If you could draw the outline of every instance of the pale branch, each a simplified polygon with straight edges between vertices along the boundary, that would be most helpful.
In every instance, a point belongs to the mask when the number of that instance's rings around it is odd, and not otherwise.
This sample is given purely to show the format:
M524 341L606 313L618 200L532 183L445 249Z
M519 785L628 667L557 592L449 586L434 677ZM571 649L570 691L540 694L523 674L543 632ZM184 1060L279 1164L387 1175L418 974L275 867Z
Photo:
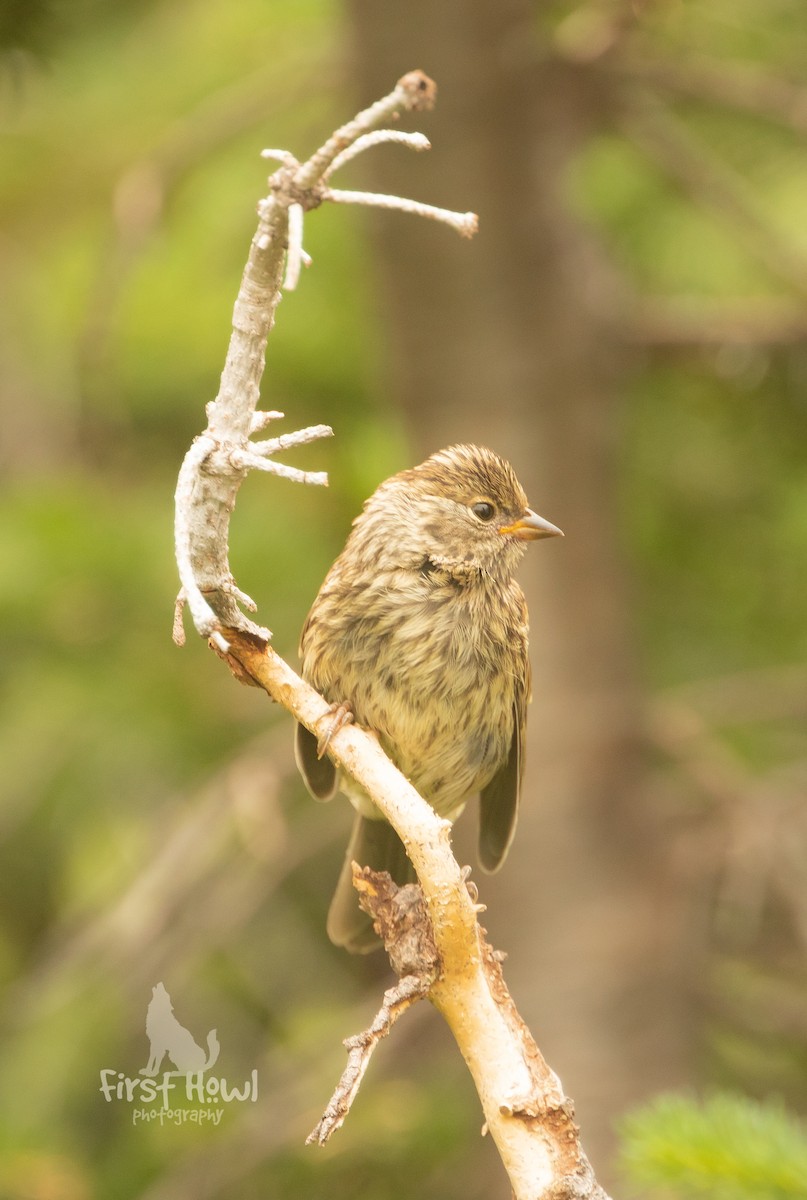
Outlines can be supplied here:
M431 983L411 974L400 979L398 983L385 991L381 1007L370 1026L360 1033L344 1039L343 1044L348 1051L348 1061L335 1091L316 1126L306 1139L306 1143L324 1145L333 1133L342 1126L356 1096L373 1052L381 1039L388 1035L393 1025L410 1006L427 995Z
M297 445L302 445L330 435L330 427L322 425L307 427L290 434L281 435L276 438L267 440L263 442L253 442L250 447L253 453L270 455L283 451Z
M277 475L295 482L321 486L327 486L327 474L323 472L308 472L283 464L275 463L258 454L239 450L232 450L228 457L232 465L239 469L247 470L251 469L258 470Z
M461 213L400 197L375 193L326 188L322 192L322 199L332 202L393 209L439 221L449 225L463 236L470 237L478 230L478 219L475 213Z
M385 755L374 736L353 725L345 725L331 737L328 755L365 789L399 834L414 865L423 894L441 970L429 990L429 998L448 1023L474 1079L484 1112L486 1127L497 1145L517 1200L607 1200L580 1145L571 1101L566 1097L558 1077L547 1064L516 1009L503 980L499 957L484 941L476 918L479 907L450 848L450 822L439 817ZM265 643L240 630L226 630L230 656L238 675L245 673L317 736L331 723L332 708Z
M286 270L283 286L287 291L296 289L299 278L303 255L303 232L304 210L301 204L293 203L288 208L288 246Z
M266 411L256 411L252 416L250 423L250 434L260 432L268 426L272 421L283 418L285 414L275 410L268 410ZM316 427L319 428L327 428L325 427Z
M216 446L210 439L200 436L194 442L186 455L180 470L175 495L175 553L181 584L175 607L173 630L173 639L178 644L184 644L184 630L182 618L184 606L188 606L196 629L201 635L210 637L220 650L226 650L227 645L219 630L216 615L206 601L196 580L193 559L193 533L191 523L192 501L202 463Z
M289 167L296 167L297 161L291 153L285 150L274 148L264 148L261 152L261 157L266 159L280 162L283 165Z
M432 148L429 140L421 133L387 129L374 131L359 138L350 146L336 156L331 165L323 174L323 181L327 181L331 175L367 149L380 144L393 142L404 145L415 151L423 151Z
M306 471L269 461L276 452L332 433L326 425L272 442L250 442L250 434L265 427L274 414L256 414L268 337L280 297L285 265L286 288L296 286L302 263L310 261L302 248L304 212L319 206L327 189L322 178L344 161L346 152L404 110L421 111L433 106L436 85L421 72L413 71L402 78L393 91L342 127L302 165L288 152L273 149L263 150L264 157L279 159L282 165L269 179L269 194L258 203L258 222L233 313L233 328L217 398L207 406L208 427L192 445L180 472L176 495L175 541L181 585L174 622L174 640L183 640L181 613L186 604L197 631L225 651L222 626L251 630L260 638L268 632L252 624L241 610L229 566L228 523L241 484L251 468L276 474L298 482L327 484L325 473ZM399 204L415 214L433 216L439 211L400 199ZM469 234L469 218L456 215L455 227ZM403 140L410 144L418 137L411 135Z
M399 887L386 872L377 872L352 862L353 883L358 893L360 906L373 918L375 930L383 942L400 982L385 993L381 1008L369 1028L343 1042L348 1051L348 1060L339 1082L319 1122L306 1142L324 1144L343 1123L356 1096L371 1056L381 1039L387 1035L395 1021L415 1002L428 996L440 973L440 959L433 937L422 889L414 883Z
M434 105L436 97L436 84L422 72L417 70L408 73L399 80L393 92L376 102L334 133L297 172L294 178L295 186L300 189L309 188L321 180L340 154L365 134L377 128L390 118L395 119L401 111L429 111Z
M361 193L332 193L323 181L349 147L402 110L431 107L435 85L418 71L402 78L394 91L336 132L304 165L281 152L281 167L270 177L270 194L258 204L259 221L235 306L232 332L218 397L207 406L208 427L192 445L181 468L177 488L176 543L181 589L177 610L186 602L196 626L242 681L257 684L317 736L330 721L331 707L268 646L269 633L246 619L240 607L255 608L233 581L228 564L228 526L241 482L250 468L267 470L306 482L324 482L323 476L270 462L271 455L331 433L325 425L254 443L249 439L281 414L256 412L267 341L279 299L286 250L303 261L299 223L290 233L290 210L310 211L328 197L343 202L350 196L446 221L470 236L476 219L393 197L367 197ZM519 1016L502 979L499 958L485 943L476 918L481 909L450 849L450 823L437 815L389 760L371 733L347 724L332 736L328 754L364 788L399 834L416 869L422 890L414 888L434 950L431 968L410 970L406 939L386 938L392 963L402 978L414 975L449 1024L477 1085L488 1128L500 1151L517 1200L607 1200L580 1146L570 1102ZM409 982L393 990L373 1029L383 1031L416 997L420 986ZM369 1056L359 1049L339 1105L355 1092ZM176 614L174 635L179 641L181 617Z

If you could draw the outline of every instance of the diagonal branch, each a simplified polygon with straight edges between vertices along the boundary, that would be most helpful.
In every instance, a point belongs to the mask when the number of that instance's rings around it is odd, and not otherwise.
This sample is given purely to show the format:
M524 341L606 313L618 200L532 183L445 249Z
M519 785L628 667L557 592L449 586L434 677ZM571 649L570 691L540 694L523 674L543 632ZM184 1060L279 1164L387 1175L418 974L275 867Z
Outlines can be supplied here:
M394 766L370 733L348 724L333 735L328 749L335 762L366 790L402 839L421 885L441 971L429 989L429 998L449 1025L473 1077L485 1115L486 1126L496 1144L510 1179L516 1200L607 1200L581 1147L572 1104L517 1011L504 982L499 957L485 941L477 921L478 907L450 847L450 823L439 817ZM238 672L245 673L316 735L331 718L331 707L268 646L240 630L225 631ZM353 1058L349 1071L364 1070ZM347 1091L351 1091L353 1075L349 1075Z
M411 958L399 951L396 920L385 943L402 982L390 992L370 1031L351 1046L349 1069L327 1120L339 1126L364 1072L373 1047L399 1014L425 993L447 1020L475 1080L488 1128L501 1154L517 1200L607 1200L581 1148L571 1105L518 1014L501 976L500 959L485 942L477 921L478 905L450 849L450 823L440 818L393 765L370 733L347 725L333 735L328 752L335 762L364 788L401 837L418 874L417 898L434 952L425 971L411 969ZM218 396L207 408L208 427L191 447L180 470L176 498L176 547L182 589L177 609L187 603L196 626L242 681L255 683L316 735L330 718L330 706L267 645L269 633L244 617L239 605L252 606L233 580L228 565L229 521L243 477L254 467L310 482L325 480L270 461L273 455L332 432L320 425L281 437L254 442L250 439L281 414L256 411L267 341L279 299L285 253L291 239L292 275L302 257L300 215L319 206L330 191L323 181L349 147L402 110L431 107L436 87L422 72L411 72L386 96L340 129L302 166L280 151L281 167L270 177L270 193L258 206L259 220L233 314L233 328ZM444 211L394 198L368 198L431 217ZM455 214L461 232L472 233L470 215ZM175 616L175 639L181 639L181 617ZM365 880L365 891L376 889L376 880ZM290 210L296 227L290 236Z
M356 1096L374 1050L382 1038L388 1036L393 1025L412 1004L428 995L428 984L416 975L404 976L395 986L385 991L381 1007L368 1029L345 1039L343 1043L348 1052L348 1061L338 1085L320 1120L306 1139L306 1144L324 1145L343 1124Z

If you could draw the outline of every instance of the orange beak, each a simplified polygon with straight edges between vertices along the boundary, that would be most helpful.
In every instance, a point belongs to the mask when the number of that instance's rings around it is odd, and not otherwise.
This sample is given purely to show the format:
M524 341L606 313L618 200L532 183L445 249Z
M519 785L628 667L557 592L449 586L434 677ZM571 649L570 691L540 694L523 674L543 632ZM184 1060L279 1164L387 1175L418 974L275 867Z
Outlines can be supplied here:
M497 531L503 535L510 535L520 540L535 540L543 538L558 536L564 537L563 531L528 508L522 517L509 526L502 527Z

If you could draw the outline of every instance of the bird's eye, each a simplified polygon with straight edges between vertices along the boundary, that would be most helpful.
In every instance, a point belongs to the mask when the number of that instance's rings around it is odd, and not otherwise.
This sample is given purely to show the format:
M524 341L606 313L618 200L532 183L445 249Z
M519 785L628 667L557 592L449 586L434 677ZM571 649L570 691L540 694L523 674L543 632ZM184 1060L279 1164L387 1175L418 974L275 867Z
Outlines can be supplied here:
M495 511L494 505L486 501L479 501L472 505L472 511L481 521L488 522L493 518Z

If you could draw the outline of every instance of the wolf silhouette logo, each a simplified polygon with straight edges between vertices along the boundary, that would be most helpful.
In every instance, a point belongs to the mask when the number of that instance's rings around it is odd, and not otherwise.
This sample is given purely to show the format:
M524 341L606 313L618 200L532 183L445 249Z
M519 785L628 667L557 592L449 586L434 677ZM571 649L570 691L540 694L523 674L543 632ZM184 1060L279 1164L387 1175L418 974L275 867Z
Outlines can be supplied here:
M217 1060L220 1049L216 1029L210 1030L207 1037L207 1052L196 1043L191 1033L185 1029L174 1015L170 996L163 983L159 982L152 990L152 998L147 1009L146 1030L150 1043L150 1052L147 1066L140 1070L140 1075L157 1076L166 1054L178 1073L187 1074L204 1072L211 1068Z

